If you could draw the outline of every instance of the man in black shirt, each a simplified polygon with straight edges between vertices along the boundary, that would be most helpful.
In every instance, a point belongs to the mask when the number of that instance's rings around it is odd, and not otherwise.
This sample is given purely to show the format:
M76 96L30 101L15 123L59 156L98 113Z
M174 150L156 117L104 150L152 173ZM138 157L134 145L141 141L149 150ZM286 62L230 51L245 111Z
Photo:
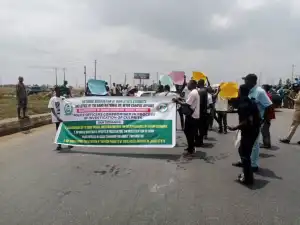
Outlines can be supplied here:
M253 146L259 134L261 121L259 111L255 102L248 97L250 90L246 85L241 85L239 92L239 102L238 110L239 120L239 125L234 127L228 127L230 131L240 130L241 134L241 139L239 149L239 155L240 155L243 167L243 173L239 175L238 180L241 183L247 185L252 185L254 180L253 177L253 173L251 165L251 155Z
M207 111L207 107L208 97L207 90L205 86L205 81L202 79L198 81L198 91L200 98L200 117L198 127L198 135L196 138L196 146L200 146L199 147L203 145L203 140L205 135L207 135L207 129L206 131L207 125L206 125L208 118Z

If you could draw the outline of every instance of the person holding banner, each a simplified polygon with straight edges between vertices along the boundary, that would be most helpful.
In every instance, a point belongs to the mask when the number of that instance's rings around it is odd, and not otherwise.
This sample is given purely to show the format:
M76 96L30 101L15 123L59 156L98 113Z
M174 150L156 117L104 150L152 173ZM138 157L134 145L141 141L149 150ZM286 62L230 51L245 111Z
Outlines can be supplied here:
M52 123L54 123L56 127L56 131L57 131L59 127L61 122L63 122L60 117L60 107L62 103L63 99L63 97L61 97L61 91L59 87L57 85L54 90L55 90L55 96L52 97L49 102L48 107L51 111ZM56 149L58 151L60 151L62 148L60 144L59 144ZM68 145L69 149L73 147Z
M195 153L196 149L195 148L195 140L197 133L198 126L200 115L200 97L197 88L197 82L194 80L190 80L188 84L188 88L190 92L185 103L180 99L182 98L173 99L174 102L180 104L182 107L182 113L186 116L185 123L184 132L186 136L188 147L185 151L184 155L189 156Z

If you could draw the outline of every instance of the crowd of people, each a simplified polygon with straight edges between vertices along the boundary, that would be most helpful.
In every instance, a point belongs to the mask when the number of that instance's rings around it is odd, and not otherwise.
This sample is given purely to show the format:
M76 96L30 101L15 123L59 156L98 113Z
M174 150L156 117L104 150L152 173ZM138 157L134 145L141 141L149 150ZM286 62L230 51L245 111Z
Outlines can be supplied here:
M252 185L254 181L253 173L259 170L259 148L271 148L271 136L270 132L271 122L275 118L274 101L274 92L281 96L282 103L278 107L294 107L294 112L293 121L288 135L279 141L288 145L300 124L300 83L299 81L289 86L277 86L263 85L261 88L257 83L258 79L255 74L249 74L244 78L244 84L239 86L239 96L237 99L238 124L234 126L228 126L227 121L227 115L229 104L229 100L220 95L221 87L213 88L208 79L196 81L192 79L187 82L185 77L182 85L175 85L176 91L172 93L169 85L163 85L159 83L155 95L163 97L171 97L177 105L177 110L179 115L181 127L185 134L187 141L187 147L184 152L184 157L193 157L196 151L196 147L203 146L209 131L212 130L214 121L218 123L218 132L221 134L227 134L228 130L240 132L239 156L241 160L233 164L233 166L242 167L243 171L238 177L238 181L246 185ZM72 97L70 90L65 82L63 86L56 86L54 90L55 95L50 99L48 107L51 111L53 124L54 123L57 129L62 121L60 118L60 103L63 96ZM16 94L18 106L17 112L19 118L23 118L27 117L27 96L23 78L19 76L19 81L16 87ZM126 85L118 85L114 83L111 88L106 84L107 95L116 96L135 96L139 88ZM85 95L91 95L87 86ZM57 145L57 150L61 149L61 145ZM260 145L260 133L262 137L262 142Z
M239 100L238 108L239 124L235 126L228 126L227 121L228 99L224 98L220 95L220 87L215 92L208 83L205 87L205 81L201 80L197 82L194 80L190 80L187 85L190 91L187 97L186 101L181 97L172 100L180 106L180 113L185 115L185 122L183 128L187 140L188 146L185 150L184 156L192 157L196 151L196 147L201 147L209 129L212 127L212 122L214 119L218 122L219 128L219 133L227 134L227 129L234 131L239 130L241 133L241 137L239 149L239 153L241 161L233 164L234 166L243 167L243 172L238 177L238 181L246 185L252 185L254 181L253 176L253 172L258 171L259 151L260 146L259 139L259 135L264 124L270 122L273 109L271 100L266 91L257 85L257 76L254 74L249 74L244 78L245 84L241 85L239 89ZM265 147L270 147L268 142Z

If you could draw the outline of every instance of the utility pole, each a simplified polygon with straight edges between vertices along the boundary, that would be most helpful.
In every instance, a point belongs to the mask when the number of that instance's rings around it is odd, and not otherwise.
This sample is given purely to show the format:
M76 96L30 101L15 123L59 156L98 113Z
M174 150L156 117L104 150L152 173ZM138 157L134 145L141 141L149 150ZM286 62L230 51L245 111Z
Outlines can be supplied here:
M84 81L85 93L86 93L87 89L86 91L87 86L87 82L86 77L87 79L86 72L86 66L84 66L84 77L85 83Z
M260 72L259 79L258 80L258 84L261 85L262 76L262 72Z
M126 85L127 77L126 72L125 75L124 85Z
M159 80L159 73L157 71L157 85L159 82L158 83Z
M64 83L66 80L66 76L65 71L66 73L66 68L63 68L64 78Z
M95 78L94 78L96 81L97 77L97 60L95 60L94 65L94 69L95 75L94 73Z
M58 74L57 73L58 69L56 68L55 69L56 84L57 87L58 84Z
M110 79L110 87L111 89L112 85L111 75L109 75Z
M291 81L293 84L294 80L294 74L296 65L292 64L292 81Z

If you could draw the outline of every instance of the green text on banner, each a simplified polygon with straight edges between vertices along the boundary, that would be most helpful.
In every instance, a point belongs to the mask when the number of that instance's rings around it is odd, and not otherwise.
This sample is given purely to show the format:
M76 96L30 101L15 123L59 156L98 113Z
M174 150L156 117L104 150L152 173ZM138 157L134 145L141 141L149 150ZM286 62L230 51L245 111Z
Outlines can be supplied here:
M104 147L138 147L161 148L171 148L175 146L176 142L176 104L172 103L169 98L158 97L150 98L115 97L88 97L65 99L61 105L61 118L64 122L61 125L56 135L55 143L59 144L76 146L95 147L99 146Z

